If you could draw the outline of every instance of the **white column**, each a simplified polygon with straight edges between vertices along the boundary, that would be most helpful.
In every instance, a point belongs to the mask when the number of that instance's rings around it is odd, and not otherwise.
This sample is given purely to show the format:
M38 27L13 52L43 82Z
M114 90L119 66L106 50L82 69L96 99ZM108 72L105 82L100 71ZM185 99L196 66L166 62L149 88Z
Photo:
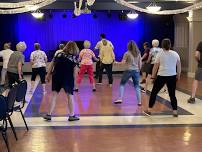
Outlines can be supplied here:
M196 10L198 11L193 11L189 13L189 17L187 18L189 22L189 57L187 63L188 61L188 76L190 77L194 77L195 69L196 71L197 64L194 58L196 48L199 42L202 41L202 10Z

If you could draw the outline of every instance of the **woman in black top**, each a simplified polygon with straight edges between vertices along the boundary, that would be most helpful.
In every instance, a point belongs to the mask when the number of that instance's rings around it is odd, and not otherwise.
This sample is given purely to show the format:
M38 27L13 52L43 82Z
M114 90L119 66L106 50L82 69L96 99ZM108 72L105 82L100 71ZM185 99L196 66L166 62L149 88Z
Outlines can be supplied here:
M44 117L44 119L49 120L51 120L51 115L54 109L56 103L56 99L58 94L62 88L64 89L67 95L68 101L68 106L70 114L69 119L67 120L72 121L79 120L79 118L74 115L74 101L73 97L74 79L74 72L76 64L77 64L76 55L78 55L79 50L75 42L71 41L69 41L65 47L62 52L59 53L55 56L50 64L50 67L47 74L46 79L48 81L50 80L51 72L52 74L52 96L50 108L48 114L47 113Z
M191 96L188 100L188 103L192 103L191 104L195 103L195 99L196 91L198 87L198 82L201 81L202 81L202 58L201 60L202 56L202 41L200 42L199 43L195 52L195 58L198 64L197 71L196 69L195 76L195 80L193 81L192 88L192 92Z

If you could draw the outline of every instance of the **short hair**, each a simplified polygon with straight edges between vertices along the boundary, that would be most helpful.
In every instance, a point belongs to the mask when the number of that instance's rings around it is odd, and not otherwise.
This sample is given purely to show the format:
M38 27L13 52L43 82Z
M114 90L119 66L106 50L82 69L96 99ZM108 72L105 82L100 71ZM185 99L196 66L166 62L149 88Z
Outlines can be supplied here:
M158 47L159 45L159 41L157 39L153 39L155 40L152 40L152 46L154 47Z
M144 42L143 45L143 46L150 47L149 43L148 42Z
M166 38L162 40L161 47L166 50L170 50L171 46L171 42L170 39Z
M4 49L10 49L10 47L9 43L5 43L4 45Z
M91 44L90 41L86 40L84 42L84 48L88 48L86 49L90 48Z
M77 45L74 41L69 41L66 45L63 50L64 53L69 54L76 55L74 56L78 55L79 51L79 49Z
M59 49L61 50L65 47L64 44L59 44Z
M106 39L106 35L103 33L99 35L101 36L100 37L104 39L105 37Z
M35 50L39 50L40 48L40 44L38 43L34 43L34 46Z
M21 42L19 42L16 46L17 51L19 51L23 52L27 47L25 42L23 41Z

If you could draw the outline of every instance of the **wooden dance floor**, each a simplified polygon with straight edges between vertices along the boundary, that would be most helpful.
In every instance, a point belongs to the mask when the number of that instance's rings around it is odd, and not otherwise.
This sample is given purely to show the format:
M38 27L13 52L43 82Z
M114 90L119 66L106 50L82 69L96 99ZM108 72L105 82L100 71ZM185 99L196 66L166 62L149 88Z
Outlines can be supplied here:
M201 143L202 129L202 103L200 99L202 99L202 89L201 84L197 94L198 98L195 104L188 104L187 101L191 88L192 79L184 77L178 83L178 89L177 93L179 114L179 118L173 118L169 98L167 93L161 92L158 95L156 104L153 110L153 116L147 117L142 114L142 110L147 107L150 93L142 94L142 101L143 105L141 107L137 106L135 91L130 81L126 86L123 104L115 105L112 102L118 98L119 91L120 75L114 75L114 84L111 89L107 84L106 77L102 85L97 85L97 92L92 92L88 79L85 77L80 87L79 92L74 94L76 112L80 117L81 120L76 122L67 122L68 117L67 104L64 91L61 92L57 100L53 118L51 122L47 122L42 119L43 114L47 112L50 99L51 99L51 84L47 84L47 93L43 96L41 84L37 84L33 94L28 94L26 98L28 102L24 111L30 130L27 132L19 114L15 113L11 118L16 129L19 141L15 141L14 137L10 129L8 131L9 144L12 152L92 152L166 152L174 151L179 152L199 152L202 147ZM6 151L4 143L0 136L0 152ZM31 80L28 76L26 80Z

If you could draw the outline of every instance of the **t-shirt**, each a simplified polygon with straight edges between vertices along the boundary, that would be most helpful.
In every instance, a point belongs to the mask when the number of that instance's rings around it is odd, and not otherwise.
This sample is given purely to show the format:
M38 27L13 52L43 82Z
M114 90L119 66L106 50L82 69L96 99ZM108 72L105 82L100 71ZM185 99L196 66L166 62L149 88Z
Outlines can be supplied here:
M54 55L55 56L59 53L63 51L63 50L60 49L56 51Z
M124 59L127 65L127 70L140 70L141 64L141 55L140 54L136 57L135 57L131 54L132 53L128 51L124 54L123 59L123 61Z
M151 64L154 64L156 59L157 54L161 51L162 51L162 49L158 47L153 47L153 49L152 47L150 51L151 57Z
M196 50L197 51L201 52L200 53L200 59L198 63L198 67L201 68L202 68L202 41L200 42L199 43Z
M115 59L115 55L112 46L111 48L111 44L107 42L107 44L100 47L100 55L99 56L102 63L107 64L112 64Z
M111 41L104 39L100 40L102 41L97 42L97 45L96 43L95 49L101 49L101 48L103 45L102 40L106 40L108 42L106 43L110 43L109 44L114 50L114 47Z
M31 59L33 63L32 65L32 68L35 68L46 67L47 57L44 51L38 50L36 50L32 52L30 57L30 61Z
M66 54L63 52L61 52L55 55L52 61L53 63L54 61L54 65L53 76L55 76L59 79L65 82L69 82L74 80L74 68L78 62L77 62L76 58L77 57L71 54Z
M9 59L7 71L9 72L18 74L18 64L20 61L23 65L24 63L24 54L23 56L22 52L18 51L14 51L11 55Z
M163 50L161 51L157 54L155 63L160 63L159 69L158 70L158 74L156 75L163 76L171 76L176 75L177 69L176 70L177 65L177 61L180 61L180 57L179 57L178 53L172 50L167 51Z
M7 69L7 67L9 60L10 57L13 52L12 50L8 49L0 51L0 57L4 58L3 59L3 68L6 69Z
M146 48L144 51L145 52L143 53L148 55L141 61L147 61L149 56L150 50L150 48Z
M89 49L85 49L81 50L81 51L79 55L80 60L81 58L81 64L86 65L92 65L93 63L93 62L92 58L96 56L95 55L93 51Z

